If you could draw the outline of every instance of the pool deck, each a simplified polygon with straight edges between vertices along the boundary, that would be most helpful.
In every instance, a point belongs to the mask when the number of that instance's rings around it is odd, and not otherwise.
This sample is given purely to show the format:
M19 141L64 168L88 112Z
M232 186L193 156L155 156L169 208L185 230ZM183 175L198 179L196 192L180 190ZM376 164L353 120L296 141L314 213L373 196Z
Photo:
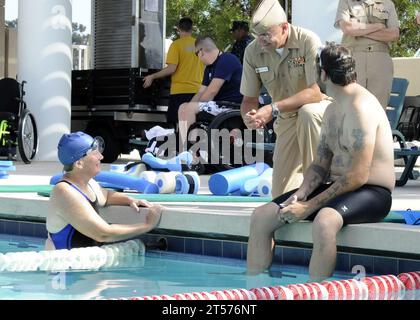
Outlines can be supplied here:
M262 203L178 203L161 203L167 208L164 212L157 233L215 239L246 241L249 233L250 216L253 209ZM352 252L358 251L365 252L371 251L386 256L406 257L412 259L420 260L420 227L394 223L379 223L375 224L349 225L338 234L337 244L343 251ZM40 196L35 193L0 193L0 219L12 219L43 222L47 211L48 198ZM11 172L9 178L0 180L0 185L47 185L51 176L61 172L62 166L56 162L37 162L27 165L20 162L15 162L16 172ZM312 241L311 222L301 222L283 228L275 234L276 242L286 246L299 247L311 247ZM397 187L394 192L392 210L420 210L420 181L410 180L405 187ZM130 209L125 207L104 208L101 213L107 221L117 223L132 223L142 221L143 215L134 215ZM210 176L202 175L201 180L200 194L210 194L207 183ZM131 159L126 157L119 160L115 163L127 163ZM109 164L102 164L102 170L109 170ZM403 168L396 168L396 172L401 172Z

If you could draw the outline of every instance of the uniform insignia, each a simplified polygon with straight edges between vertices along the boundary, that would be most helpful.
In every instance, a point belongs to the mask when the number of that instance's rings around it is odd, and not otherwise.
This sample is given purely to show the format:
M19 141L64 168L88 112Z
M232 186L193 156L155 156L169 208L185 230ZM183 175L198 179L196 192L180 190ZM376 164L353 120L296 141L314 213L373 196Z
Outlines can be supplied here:
M288 60L288 63L290 67L300 67L305 65L305 57L296 57Z
M265 66L266 67L263 67L255 68L255 70L257 74L267 72L269 71L269 68Z

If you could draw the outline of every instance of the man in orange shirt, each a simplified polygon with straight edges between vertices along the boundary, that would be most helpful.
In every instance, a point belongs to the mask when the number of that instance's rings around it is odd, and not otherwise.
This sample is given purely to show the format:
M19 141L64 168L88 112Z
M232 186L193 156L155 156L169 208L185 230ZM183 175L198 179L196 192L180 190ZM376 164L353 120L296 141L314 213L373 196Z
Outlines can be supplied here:
M145 77L143 87L146 88L150 86L155 79L171 76L170 98L167 115L167 121L175 126L178 122L178 111L179 107L182 103L189 102L198 91L200 87L203 78L204 66L200 60L195 54L195 38L192 37L193 22L189 17L180 18L178 25L178 34L181 37L172 43L167 54L166 67L160 71Z

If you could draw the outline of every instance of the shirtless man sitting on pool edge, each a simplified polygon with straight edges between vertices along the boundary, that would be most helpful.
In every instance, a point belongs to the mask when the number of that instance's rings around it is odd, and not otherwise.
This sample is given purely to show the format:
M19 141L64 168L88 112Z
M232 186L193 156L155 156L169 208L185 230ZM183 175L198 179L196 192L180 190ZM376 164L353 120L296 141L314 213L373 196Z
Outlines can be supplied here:
M257 274L269 268L272 261L274 245L273 236L275 231L288 223L292 223L302 220L313 220L312 230L313 236L313 249L309 267L310 281L321 281L331 276L335 268L336 258L336 235L346 224L376 222L381 221L390 211L392 200L391 195L395 182L392 132L384 110L376 98L368 91L356 83L355 61L347 48L335 45L327 45L319 56L318 71L321 81L325 83L327 92L334 100L325 112L321 131L321 136L316 158L305 174L303 182L299 189L283 194L271 202L254 210L251 220L247 259L247 270L249 274Z

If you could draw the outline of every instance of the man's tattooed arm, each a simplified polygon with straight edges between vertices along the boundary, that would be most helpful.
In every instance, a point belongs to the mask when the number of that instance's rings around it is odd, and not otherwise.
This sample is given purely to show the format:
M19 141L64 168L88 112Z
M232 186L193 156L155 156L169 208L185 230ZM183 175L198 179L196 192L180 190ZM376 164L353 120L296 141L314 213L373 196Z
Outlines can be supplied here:
M317 189L321 184L325 183L328 178L333 154L329 147L327 143L326 135L322 134L317 150L317 157L311 165L306 172L304 176L304 180L300 189L303 191L306 196L310 195L313 191Z
M320 194L309 201L312 213L323 206L330 200L344 193L355 190L367 182L370 170L374 144L370 143L366 143L367 139L367 135L363 130L357 129L353 129L351 136L353 140L351 153L353 154L351 165L346 173L335 181L330 188Z

